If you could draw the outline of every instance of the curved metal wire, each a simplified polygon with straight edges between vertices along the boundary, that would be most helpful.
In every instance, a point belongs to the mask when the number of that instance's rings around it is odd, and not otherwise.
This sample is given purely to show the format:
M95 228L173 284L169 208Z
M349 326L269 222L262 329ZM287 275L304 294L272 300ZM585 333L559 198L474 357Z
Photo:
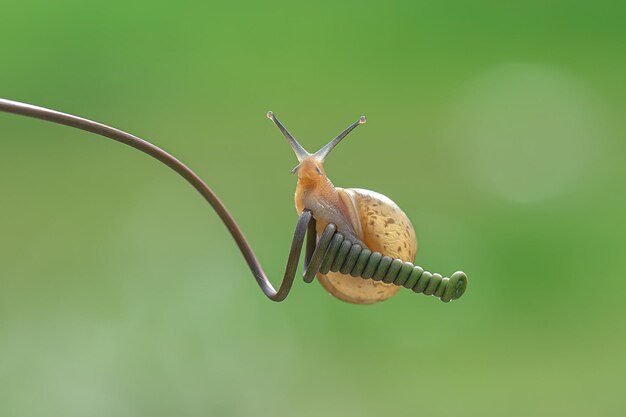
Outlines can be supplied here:
M72 115L45 108L24 103L0 98L0 111L26 116L68 126L100 135L130 146L154 158L166 165L177 173L193 186L213 208L225 225L238 246L254 277L266 296L274 301L282 301L287 295L291 286L289 280L285 280L277 292L267 277L243 233L232 216L217 196L207 184L187 166L166 151L138 137L107 125ZM295 276L295 268L290 257L285 272L286 276L293 266ZM302 219L299 220L295 233L299 238ZM303 234L297 249L299 254L304 236Z
M138 137L106 125L86 119L41 107L4 99L0 99L0 111L41 119L87 131L118 141L141 151L165 164L180 175L196 189L214 209L233 237L263 293L272 301L282 301L287 297L293 284L304 240L307 234L307 246L305 258L304 277L305 282L311 282L317 272L324 274L330 271L339 272L361 278L379 280L412 289L415 292L435 296L446 302L460 297L465 291L467 284L467 276L462 272L457 272L449 278L425 271L421 267L371 251L345 239L342 234L337 232L335 225L329 224L317 240L315 220L310 211L306 210L301 214L297 222L282 282L278 290L273 287L237 223L217 196L193 171L177 159L162 149Z

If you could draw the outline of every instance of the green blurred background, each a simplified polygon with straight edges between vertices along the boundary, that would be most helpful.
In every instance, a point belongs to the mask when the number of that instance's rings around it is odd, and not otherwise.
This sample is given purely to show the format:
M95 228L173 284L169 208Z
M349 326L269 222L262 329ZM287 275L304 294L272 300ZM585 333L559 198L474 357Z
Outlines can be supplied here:
M282 273L297 216L293 206L295 156L265 114L271 108L308 149L315 150L363 113L370 121L342 143L328 160L326 170L336 185L378 190L396 201L412 219L420 244L416 263L446 274L462 268L471 278L465 298L449 304L403 291L385 304L358 307L334 300L317 284L297 283L285 303L275 304L263 297L224 226L194 190L165 167L134 150L85 132L0 113L0 416L369 416L392 415L458 416L621 415L625 410L626 333L624 262L626 152L626 7L623 2L531 1L513 5L500 2L197 2L3 2L0 14L0 95L84 116L130 131L165 148L195 169L221 197L240 224L275 284Z

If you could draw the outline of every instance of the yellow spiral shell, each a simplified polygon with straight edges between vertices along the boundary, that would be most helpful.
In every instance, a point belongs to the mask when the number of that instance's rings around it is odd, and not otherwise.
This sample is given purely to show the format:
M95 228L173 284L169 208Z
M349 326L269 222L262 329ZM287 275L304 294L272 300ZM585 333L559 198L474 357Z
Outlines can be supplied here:
M404 212L389 198L381 194L369 190L350 188L336 188L349 213L349 218L359 238L367 245L369 249L394 258L399 258L406 262L413 262L417 251L417 242L413 226ZM334 296L344 301L357 304L373 304L387 299L396 293L401 287L373 280L365 280L336 272L330 272L324 275L318 273L317 277L324 288Z

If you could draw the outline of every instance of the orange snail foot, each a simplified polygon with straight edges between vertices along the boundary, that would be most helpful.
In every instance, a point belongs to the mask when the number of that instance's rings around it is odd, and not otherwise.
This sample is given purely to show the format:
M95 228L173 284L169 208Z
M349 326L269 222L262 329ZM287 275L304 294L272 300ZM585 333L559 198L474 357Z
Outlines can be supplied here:
M322 286L333 296L343 301L354 304L373 304L384 301L394 295L401 287L393 284L389 284L369 279L363 279L358 277L354 277L336 272L330 272L324 275L318 273L317 277Z

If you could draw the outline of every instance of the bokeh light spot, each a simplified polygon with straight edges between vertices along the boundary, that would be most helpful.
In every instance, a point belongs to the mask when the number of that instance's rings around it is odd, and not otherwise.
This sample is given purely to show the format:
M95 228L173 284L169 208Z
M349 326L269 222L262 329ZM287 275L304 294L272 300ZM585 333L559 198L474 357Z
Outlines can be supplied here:
M530 203L547 199L570 189L590 165L598 143L602 136L597 114L597 103L584 82L565 72L546 65L526 63L512 63L496 66L470 81L454 105L451 123L452 140L458 157L466 159L469 164L470 178L499 196L518 203Z

